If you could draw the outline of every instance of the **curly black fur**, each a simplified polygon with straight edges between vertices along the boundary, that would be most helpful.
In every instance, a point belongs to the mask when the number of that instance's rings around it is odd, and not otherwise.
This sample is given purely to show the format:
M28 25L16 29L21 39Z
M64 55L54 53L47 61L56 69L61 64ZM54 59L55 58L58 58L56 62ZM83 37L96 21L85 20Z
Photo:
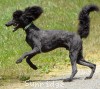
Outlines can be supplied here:
M33 21L37 19L43 12L42 8L37 6L32 6L34 7L29 7L25 9L24 14L25 14L27 18L31 19Z
M13 18L19 18L23 13L23 11L19 10L15 11L13 14Z
M84 61L83 52L82 39L83 37L87 37L89 33L89 13L92 11L98 11L98 7L94 5L88 5L90 6L85 6L80 13L79 18L80 23L79 24L78 34L70 32L69 32L62 30L42 30L35 26L35 25L31 22L35 20L42 14L43 10L42 11L41 7L35 6L26 8L24 11L18 10L17 11L13 13L13 20L12 20L5 25L8 26L14 25L15 26L14 31L15 31L19 28L23 28L24 31L25 29L26 35L26 41L32 49L32 51L25 53L15 62L17 63L21 63L24 58L26 58L26 62L30 65L30 67L36 70L37 69L36 65L35 65L29 60L34 56L42 52L44 52L42 53L48 52L57 48L62 47L66 48L66 50L69 50L69 55L72 67L72 73L70 77L70 78L64 80L64 82L68 81L72 81L73 78L77 72L77 68L76 64L81 64L79 65L87 66L92 69L91 75L85 78L88 79L92 78L93 75L95 71L96 65L86 61L85 59Z
M79 15L79 23L78 34L82 37L80 38L84 38L88 37L89 33L90 26L89 28L90 24L90 22L89 13L93 11L99 11L99 8L97 6L93 5L89 5L84 7L83 8Z

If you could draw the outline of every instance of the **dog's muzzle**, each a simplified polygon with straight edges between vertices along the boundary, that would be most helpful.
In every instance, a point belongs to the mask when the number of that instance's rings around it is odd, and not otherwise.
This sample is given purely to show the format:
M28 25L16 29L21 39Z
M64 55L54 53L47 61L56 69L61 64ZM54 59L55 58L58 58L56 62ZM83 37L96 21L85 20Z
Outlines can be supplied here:
M13 21L10 21L4 25L6 25L8 27L10 26L13 25Z

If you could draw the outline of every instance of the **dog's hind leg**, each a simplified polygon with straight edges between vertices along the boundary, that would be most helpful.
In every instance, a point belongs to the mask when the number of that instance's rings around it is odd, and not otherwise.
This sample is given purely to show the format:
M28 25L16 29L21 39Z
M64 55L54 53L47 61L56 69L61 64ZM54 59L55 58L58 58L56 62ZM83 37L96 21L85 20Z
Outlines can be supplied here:
M35 70L37 70L36 64L35 66L30 60L33 56L34 56L36 55L31 55L27 57L26 60L26 61L29 65L29 66Z
M91 79L92 78L96 68L96 65L92 63L88 62L85 60L84 59L82 55L83 54L80 54L77 61L78 64L89 67L90 69L91 67L91 72L89 76L84 79Z
M22 57L19 58L16 62L17 64L22 62L22 60L28 56L33 55L35 55L41 52L37 49L39 48L34 48L32 51L24 53L22 56Z
M78 55L78 52L76 51L72 51L74 52L70 52L70 57L72 68L72 73L70 77L71 78L64 79L63 82L69 82L73 80L73 78L77 72L77 68L76 64Z

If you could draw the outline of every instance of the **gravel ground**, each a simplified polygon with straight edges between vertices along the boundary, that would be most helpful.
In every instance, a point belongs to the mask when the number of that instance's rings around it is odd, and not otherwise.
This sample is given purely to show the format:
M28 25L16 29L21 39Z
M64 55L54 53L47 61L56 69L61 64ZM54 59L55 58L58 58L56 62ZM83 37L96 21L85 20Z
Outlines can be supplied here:
M90 71L87 69L83 69L79 70L73 81L74 82L67 82L65 83L61 81L65 78L66 78L66 76L62 76L54 78L51 79L47 81L48 80L35 80L32 82L18 83L10 84L7 86L0 86L0 89L100 89L100 66L98 66L94 75L92 79L88 80L84 80L85 77L89 75ZM67 75L68 78L69 75L71 74Z

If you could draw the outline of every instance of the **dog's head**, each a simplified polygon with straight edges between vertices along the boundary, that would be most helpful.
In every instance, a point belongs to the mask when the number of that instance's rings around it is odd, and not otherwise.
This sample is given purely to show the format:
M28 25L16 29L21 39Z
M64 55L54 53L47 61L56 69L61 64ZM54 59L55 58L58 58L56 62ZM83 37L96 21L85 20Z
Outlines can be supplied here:
M19 28L23 28L24 30L25 26L26 26L32 22L33 21L37 19L43 12L42 8L38 6L34 6L32 7L27 7L24 11L20 10L15 11L13 14L13 19L7 23L6 24L7 28L8 26L12 26L13 25L15 27L13 31L15 31Z

